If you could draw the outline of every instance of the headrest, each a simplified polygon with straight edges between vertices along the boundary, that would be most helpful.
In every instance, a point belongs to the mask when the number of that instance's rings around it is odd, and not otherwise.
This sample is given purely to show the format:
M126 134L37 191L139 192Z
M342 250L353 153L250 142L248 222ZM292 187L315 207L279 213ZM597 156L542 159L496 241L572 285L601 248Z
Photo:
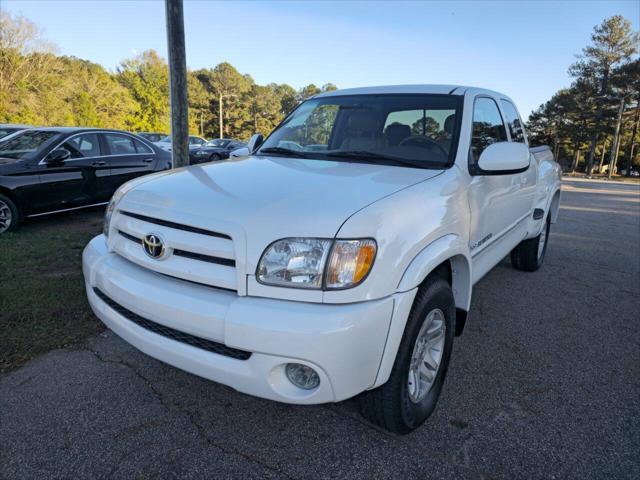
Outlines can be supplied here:
M445 119L444 124L444 129L447 133L452 135L455 127L455 114L451 114Z

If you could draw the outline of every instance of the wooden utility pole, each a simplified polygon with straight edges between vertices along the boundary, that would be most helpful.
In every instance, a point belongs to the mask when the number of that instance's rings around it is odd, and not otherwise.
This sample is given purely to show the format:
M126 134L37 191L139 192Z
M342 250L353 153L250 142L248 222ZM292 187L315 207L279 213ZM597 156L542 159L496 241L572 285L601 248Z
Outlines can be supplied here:
M187 78L184 28L183 5L182 0L165 0L165 5L168 48L171 115L172 161L173 168L189 165L188 118Z

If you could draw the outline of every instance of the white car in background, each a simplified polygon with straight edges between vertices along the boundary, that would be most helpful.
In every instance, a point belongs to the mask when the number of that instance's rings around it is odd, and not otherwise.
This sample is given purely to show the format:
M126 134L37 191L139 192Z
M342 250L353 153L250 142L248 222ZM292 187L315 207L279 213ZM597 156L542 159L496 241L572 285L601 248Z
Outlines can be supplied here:
M161 148L166 151L171 152L172 150L172 140L170 135L169 135L154 143L155 145ZM201 137L197 136L189 136L189 147L190 149L194 148L198 148L205 144L207 140Z

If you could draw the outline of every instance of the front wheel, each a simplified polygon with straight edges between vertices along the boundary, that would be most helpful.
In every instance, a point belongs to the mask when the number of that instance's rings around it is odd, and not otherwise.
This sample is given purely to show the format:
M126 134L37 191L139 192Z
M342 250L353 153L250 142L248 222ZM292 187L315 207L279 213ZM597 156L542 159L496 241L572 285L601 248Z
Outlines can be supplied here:
M361 414L369 420L392 432L405 434L420 426L433 412L442 389L452 349L455 330L455 305L451 286L444 280L437 277L426 282L419 290L414 301L389 380L383 385L373 390L365 392L359 397Z
M519 270L532 272L537 270L542 266L546 253L550 231L550 215L548 214L546 218L545 223L541 232L538 236L521 242L517 247L513 249L510 256L512 265L515 269Z
M0 234L13 230L16 226L19 219L18 210L16 206L12 201L12 200L5 196L0 193Z

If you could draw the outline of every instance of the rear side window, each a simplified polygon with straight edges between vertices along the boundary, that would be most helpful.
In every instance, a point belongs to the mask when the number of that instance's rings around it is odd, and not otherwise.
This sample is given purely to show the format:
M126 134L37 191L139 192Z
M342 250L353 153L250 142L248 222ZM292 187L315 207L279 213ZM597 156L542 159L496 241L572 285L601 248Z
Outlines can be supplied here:
M68 150L71 154L71 158L97 157L102 155L98 135L95 133L88 133L86 134L76 135L65 142L61 147Z
M132 138L124 135L107 133L104 135L111 154L113 155L117 155L136 154L137 152Z
M151 149L146 145L142 142L138 140L134 140L136 151L138 153L150 154L153 153Z
M486 97L479 97L474 101L471 153L473 160L478 161L480 155L485 148L494 143L507 140L506 130L500 112L496 103L493 99Z
M501 104L505 115L511 139L512 142L526 143L525 132L521 120L515 107L512 103L506 100L501 100Z

